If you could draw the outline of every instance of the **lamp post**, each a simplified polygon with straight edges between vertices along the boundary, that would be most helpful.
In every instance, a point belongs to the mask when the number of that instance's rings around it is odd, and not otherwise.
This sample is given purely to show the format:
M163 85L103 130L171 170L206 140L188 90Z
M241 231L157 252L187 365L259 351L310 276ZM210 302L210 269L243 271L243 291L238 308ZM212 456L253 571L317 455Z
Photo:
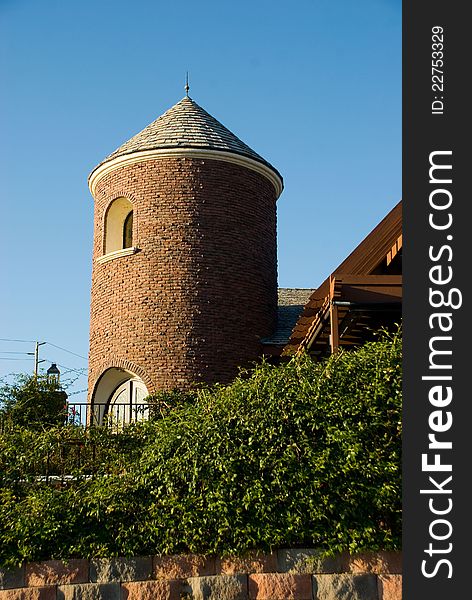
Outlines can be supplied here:
M56 383L59 387L60 379L60 371L57 367L56 363L52 363L50 367L48 368L47 373L47 379L49 383Z

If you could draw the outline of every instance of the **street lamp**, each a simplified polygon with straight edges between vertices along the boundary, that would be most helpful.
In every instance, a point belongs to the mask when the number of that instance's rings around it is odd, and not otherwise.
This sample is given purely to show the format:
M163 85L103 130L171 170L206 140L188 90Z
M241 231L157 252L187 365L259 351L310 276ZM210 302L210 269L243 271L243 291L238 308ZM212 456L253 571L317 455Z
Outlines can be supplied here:
M56 363L52 363L50 367L48 368L47 373L47 379L49 383L55 383L59 386L60 378L60 371L57 367Z

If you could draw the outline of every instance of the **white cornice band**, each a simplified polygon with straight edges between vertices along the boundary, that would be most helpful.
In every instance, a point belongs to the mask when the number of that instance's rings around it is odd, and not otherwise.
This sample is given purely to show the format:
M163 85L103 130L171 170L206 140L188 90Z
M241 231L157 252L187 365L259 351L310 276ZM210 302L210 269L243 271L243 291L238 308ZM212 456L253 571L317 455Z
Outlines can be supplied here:
M130 248L121 249L114 251L110 252L107 254L98 257L96 260L97 263L102 264L111 260L124 256L132 255L139 251L139 247L128 247Z
M157 149L141 151L118 157L102 164L93 171L89 177L89 188L94 198L97 184L104 176L120 168L153 159L186 157L191 158L209 159L232 163L252 170L262 175L271 182L275 189L277 199L280 195L283 188L283 183L281 177L273 170L262 163L248 157L229 152L206 149L182 148L172 148L170 149Z

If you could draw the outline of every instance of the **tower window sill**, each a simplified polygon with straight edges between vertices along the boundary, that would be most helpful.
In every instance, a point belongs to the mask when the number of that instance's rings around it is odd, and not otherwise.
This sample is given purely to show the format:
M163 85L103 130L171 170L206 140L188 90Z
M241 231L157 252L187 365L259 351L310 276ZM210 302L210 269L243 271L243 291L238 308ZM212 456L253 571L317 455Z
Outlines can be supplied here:
M112 260L118 258L131 255L137 253L140 249L137 247L132 247L123 249L111 252L101 256L96 259L96 263L102 264Z

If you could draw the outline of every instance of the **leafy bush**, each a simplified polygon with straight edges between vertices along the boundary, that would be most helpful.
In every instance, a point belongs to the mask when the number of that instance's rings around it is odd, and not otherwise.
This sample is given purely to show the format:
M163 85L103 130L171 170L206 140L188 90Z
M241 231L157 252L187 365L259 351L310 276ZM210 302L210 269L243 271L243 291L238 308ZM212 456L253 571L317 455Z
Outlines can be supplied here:
M149 418L152 420L164 417L168 412L177 408L181 408L185 405L191 405L198 401L198 388L195 387L194 389L185 391L180 390L176 388L168 391L161 391L150 395L145 399L149 406ZM199 389L203 390L203 385L201 385Z
M0 447L0 466L5 474L0 486L0 562L12 565L23 560L186 552L240 554L252 549L267 550L285 545L311 545L328 552L385 549L397 549L400 545L401 491L400 471L401 401L401 340L398 335L367 344L355 352L340 352L325 362L314 362L305 356L278 367L263 363L235 380L231 385L198 390L190 401L179 402L176 396L173 410L164 410L160 419L134 425L115 435L97 428L79 434L87 444L95 443L102 453L94 477L84 478L85 467L75 468L76 480L72 485L55 487L24 476L31 452L40 454L45 443L58 444L61 429L30 437L20 431L3 436ZM14 443L19 451L16 462L11 450Z
M28 428L10 427L0 437L0 487L20 485L20 489L26 483L32 484L42 481L63 483L71 478L75 480L101 476L111 473L122 473L133 460L139 460L142 449L142 439L132 429L126 428L117 435L110 433L109 429L102 427L95 427L89 430L71 425L45 430L39 435L37 430Z
M66 414L65 406L67 398L66 394L55 380L50 380L45 376L20 376L14 384L7 384L0 387L0 420L3 425L14 425L38 429L61 425L64 421Z

